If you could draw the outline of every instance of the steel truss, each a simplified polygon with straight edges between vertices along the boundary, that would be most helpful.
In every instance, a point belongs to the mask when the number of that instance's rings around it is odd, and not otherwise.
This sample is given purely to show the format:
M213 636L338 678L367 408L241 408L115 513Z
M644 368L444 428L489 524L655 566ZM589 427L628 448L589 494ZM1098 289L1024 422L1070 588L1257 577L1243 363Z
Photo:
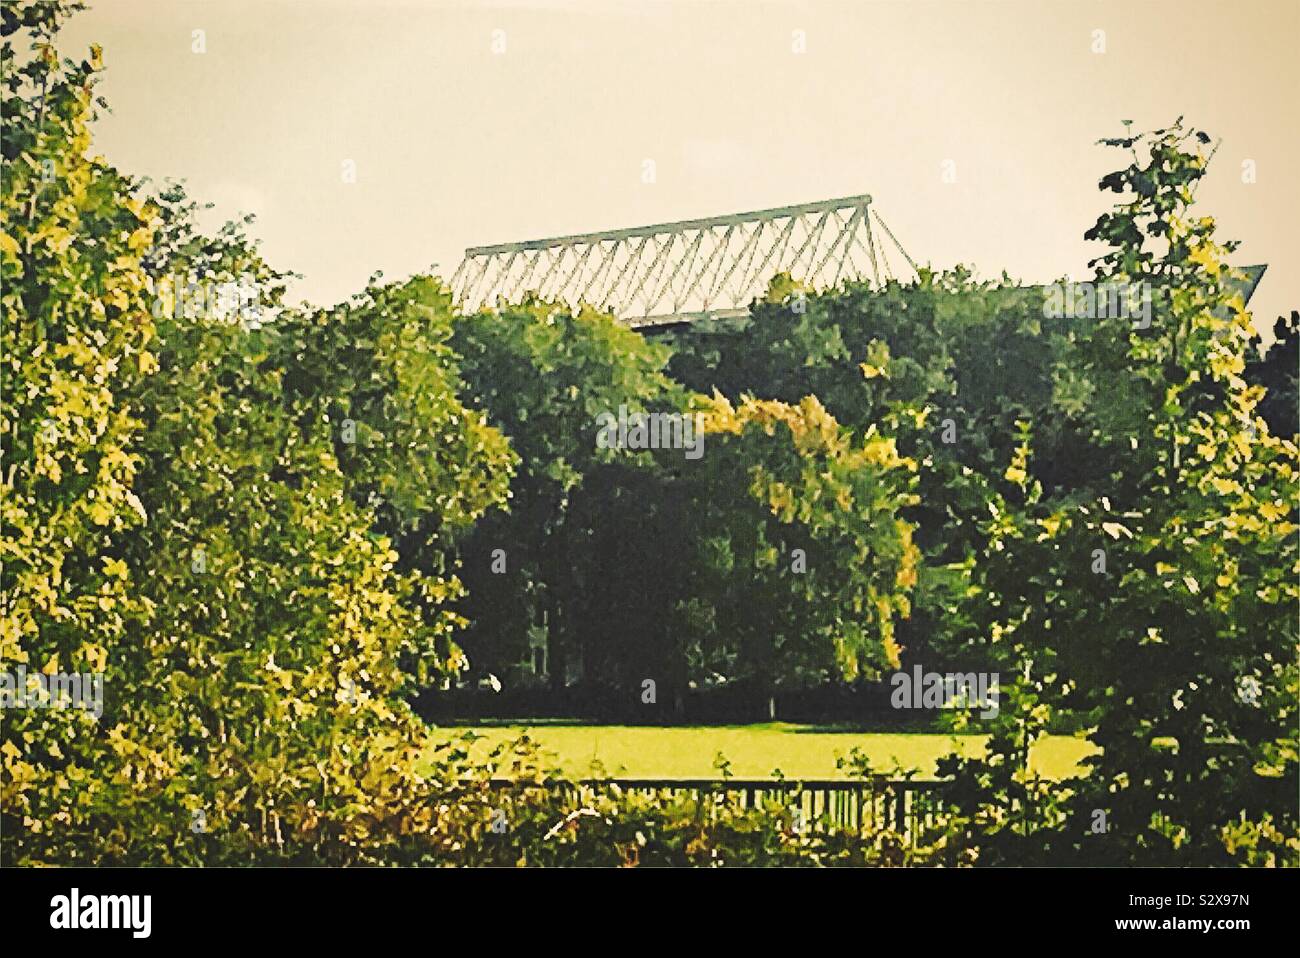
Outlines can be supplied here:
M573 306L585 303L613 313L630 326L646 326L744 314L755 297L763 295L772 276L783 271L817 290L848 280L865 280L877 285L899 275L902 264L915 275L916 265L875 210L868 194L740 214L467 249L451 281L456 299L467 312L520 300L528 293ZM885 237L896 253L887 256Z

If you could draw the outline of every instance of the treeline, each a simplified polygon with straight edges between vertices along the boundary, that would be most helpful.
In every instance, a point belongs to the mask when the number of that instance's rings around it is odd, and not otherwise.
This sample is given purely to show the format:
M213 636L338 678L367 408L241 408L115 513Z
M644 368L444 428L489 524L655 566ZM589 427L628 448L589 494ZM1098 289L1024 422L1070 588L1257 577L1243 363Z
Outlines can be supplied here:
M1188 213L1189 186L1204 173L1200 135L1179 127L1114 140L1133 160L1102 184L1121 195L1090 234L1110 250L1095 263L1100 279L1150 286L1155 315L1147 331L1116 317L1059 330L1043 317L1042 292L925 271L914 285L811 292L780 276L746 320L641 337L600 312L532 301L461 317L438 279L380 282L333 309L285 306L286 275L266 263L242 223L205 235L183 190L132 180L89 152L100 58L61 59L53 36L75 2L3 8L3 231L0 235L3 510L0 660L6 676L102 675L102 714L52 701L6 708L0 738L0 850L8 863L952 862L1294 862L1297 850L1295 322L1264 357L1211 220ZM475 761L461 742L432 750L410 699L526 660L554 686L586 681L634 707L672 712L690 690L736 683L769 692L871 680L901 666L953 663L1002 676L1001 710L993 720L952 709L953 723L993 733L986 759L948 762L950 807L938 833L908 852L894 835L807 836L770 811L491 787L493 773L531 781L544 773L526 740ZM1085 779L1065 786L1036 779L1028 751L1065 714L1104 750ZM596 441L600 421L644 412L686 417L704 453ZM252 312L210 293L233 285Z
M460 321L452 338L471 402L505 433L520 457L508 511L493 513L477 524L460 547L468 626L462 640L475 672L525 678L516 667L536 647L546 651L541 680L555 693L577 683L622 716L656 720L679 713L686 691L713 683L748 681L763 689L825 682L831 676L875 675L900 664L895 632L909 612L919 555L903 512L914 503L918 466L876 427L853 432L837 422L811 393L783 401L691 391L667 373L671 350L588 310L574 315L545 303L527 303ZM701 430L697 449L609 447L598 440L600 416L677 415Z

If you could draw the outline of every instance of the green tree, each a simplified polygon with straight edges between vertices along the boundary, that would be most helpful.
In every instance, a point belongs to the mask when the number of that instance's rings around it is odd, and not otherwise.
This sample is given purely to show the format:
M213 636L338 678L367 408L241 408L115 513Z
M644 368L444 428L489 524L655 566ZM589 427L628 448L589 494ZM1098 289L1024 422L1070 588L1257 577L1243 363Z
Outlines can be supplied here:
M486 516L463 543L462 554L469 595L464 612L473 624L464 639L472 660L482 669L506 670L525 658L529 628L548 628L548 665L552 684L560 688L588 633L578 609L590 598L591 589L618 588L606 578L615 571L603 566L591 524L574 523L575 501L590 477L600 474L604 493L616 494L610 478L653 465L648 453L629 458L597 444L597 420L603 414L618 415L621 406L632 412L669 411L682 407L684 393L661 372L668 353L606 315L587 309L576 313L536 299L495 311L463 317L456 322L452 344L459 358L470 402L507 436L521 463L510 490L509 512ZM590 506L579 512L588 523L593 519Z
M146 613L134 576L117 555L124 533L149 519L132 487L139 464L140 419L122 397L156 366L146 275L140 260L152 237L146 206L128 197L128 184L100 159L87 155L101 53L96 46L85 60L60 59L53 45L54 33L77 4L46 3L5 9L0 20L4 173L0 190L0 272L4 286L0 299L0 445L3 491L0 513L3 588L0 592L0 661L6 672L104 673L131 620ZM31 835L40 841L103 801L103 726L79 709L6 709L1 739L4 840L9 846Z
M703 403L711 447L704 455L690 514L699 542L685 631L702 650L706 668L750 681L769 694L782 685L816 685L834 678L877 677L883 669L899 666L898 623L911 615L910 593L916 584L920 553L903 510L915 503L916 462L899 454L894 439L872 426L859 435L841 426L812 395L795 404L746 397L736 405L719 395Z
M1259 414L1268 425L1270 434L1287 438L1295 437L1300 431L1300 317L1300 311L1293 310L1288 317L1279 316L1274 325L1274 339L1267 350L1248 355L1245 377L1249 383L1262 385L1266 391L1257 408Z
M303 430L321 432L346 479L350 501L369 519L373 531L391 542L398 555L396 569L422 575L417 604L426 627L412 637L410 654L402 658L421 684L446 671L460 671L465 662L452 637L467 622L452 606L465 592L456 572L455 545L489 511L504 505L517 458L500 432L459 399L465 388L451 343L453 324L450 292L436 278L418 277L399 284L373 284L335 309L283 311L269 331L263 369L280 371L285 408Z
M962 644L971 625L960 613L960 599L969 584L969 562L986 540L982 528L990 495L1011 486L1002 473L1017 441L1016 421L1033 415L1044 451L1037 464L1039 479L1053 488L1074 488L1094 481L1092 457L1074 454L1079 445L1078 402L1092 387L1076 379L1063 361L1071 331L1044 324L1042 290L1017 286L1004 276L995 282L979 281L963 269L939 274L923 268L914 284L891 281L879 289L858 281L815 293L788 276L778 276L745 319L698 323L665 336L675 351L668 370L694 390L717 390L734 402L747 392L791 403L813 394L838 421L860 433L874 428L894 438L900 454L918 463L916 496L901 514L912 526L923 555L909 619L899 622L897 639L907 659L933 667L960 663Z
M4 522L3 663L104 673L105 709L98 722L80 709L7 709L3 729L3 846L6 862L199 863L390 861L456 841L460 821L480 815L475 794L453 779L455 764L422 766L426 730L406 705L410 671L454 666L447 603L456 585L441 569L405 568L389 530L427 509L442 523L467 522L505 491L505 442L459 406L428 283L370 294L350 333L372 348L356 365L375 391L305 391L301 357L327 344L298 316L277 317L284 276L268 267L237 224L208 237L193 228L194 208L175 187L153 196L86 153L97 52L83 65L57 59L49 43L64 6L45 5L22 14L36 41L30 63L5 44L5 115L15 117L4 182ZM332 402L382 421L390 442L371 442L351 464L337 456ZM264 311L249 317L208 292L243 282ZM439 820L432 796L442 794L447 817ZM21 26L6 7L5 31ZM389 507L370 512L372 493Z
M1151 329L1134 329L1128 319L1104 318L1078 344L1077 358L1089 380L1111 384L1086 405L1091 454L1104 456L1113 481L1104 495L1048 497L1027 468L1032 446L1029 425L1007 471L1020 493L992 501L988 549L978 558L970 616L985 627L977 642L1003 675L1004 697L988 761L951 764L971 788L957 790L973 820L989 833L988 854L1024 862L1031 854L1072 855L1099 863L1296 862L1296 513L1296 448L1292 439L1274 436L1256 410L1264 391L1242 377L1257 337L1226 256L1234 245L1215 243L1213 219L1191 214L1194 185L1205 173L1205 134L1175 126L1102 141L1129 152L1129 164L1100 181L1123 198L1087 235L1111 247L1096 263L1101 281L1148 286L1154 307ZM1026 750L1063 707L1087 717L1089 739L1101 748L1085 777L1054 793L1032 774ZM1106 830L1093 832L1098 811L1105 815Z

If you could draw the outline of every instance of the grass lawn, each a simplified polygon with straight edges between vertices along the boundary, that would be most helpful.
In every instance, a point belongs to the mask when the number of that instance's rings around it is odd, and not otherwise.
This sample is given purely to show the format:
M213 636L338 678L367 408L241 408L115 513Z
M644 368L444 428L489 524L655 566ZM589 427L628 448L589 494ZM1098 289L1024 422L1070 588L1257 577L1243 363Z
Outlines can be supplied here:
M567 775L576 777L691 778L716 778L715 757L720 751L731 762L731 773L737 778L769 778L778 767L787 778L831 779L848 777L836 769L836 757L846 756L855 745L869 755L875 768L888 771L895 764L917 770L923 778L933 776L935 759L956 749L969 756L982 753L984 737L920 733L876 733L777 723L730 726L661 727L596 725L543 722L534 724L476 725L472 731L483 737L473 748L486 754L492 745L528 732ZM1093 750L1085 741L1058 735L1041 742L1030 758L1036 769L1049 777L1064 778L1081 771L1075 763ZM432 733L437 741L463 734L467 728L440 727Z

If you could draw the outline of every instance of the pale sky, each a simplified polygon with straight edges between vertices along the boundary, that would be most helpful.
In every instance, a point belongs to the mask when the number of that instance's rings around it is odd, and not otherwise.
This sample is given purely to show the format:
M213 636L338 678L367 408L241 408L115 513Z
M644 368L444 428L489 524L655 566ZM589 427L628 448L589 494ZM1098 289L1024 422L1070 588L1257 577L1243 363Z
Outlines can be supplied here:
M304 274L292 293L324 305L348 297L378 268L394 280L431 268L449 278L465 247L738 212L867 192L912 257L940 268L963 262L992 277L1004 270L1028 283L1088 275L1086 260L1101 251L1081 237L1109 201L1095 186L1122 154L1093 145L1131 119L1139 130L1167 124L1179 115L1223 140L1197 204L1221 223L1220 237L1242 239L1236 262L1270 264L1252 304L1260 326L1300 305L1297 184L1300 0L835 0L831 2L679 2L527 0L92 0L92 9L74 18L61 41L67 54L94 41L104 44L107 75L101 89L114 111L97 125L97 150L127 173L185 179L192 196L215 202L220 220L251 211L271 264ZM655 161L656 182L641 179L646 159ZM1256 183L1242 182L1245 162L1253 160ZM346 160L355 162L356 182L343 182ZM947 160L955 164L956 183L942 181Z

